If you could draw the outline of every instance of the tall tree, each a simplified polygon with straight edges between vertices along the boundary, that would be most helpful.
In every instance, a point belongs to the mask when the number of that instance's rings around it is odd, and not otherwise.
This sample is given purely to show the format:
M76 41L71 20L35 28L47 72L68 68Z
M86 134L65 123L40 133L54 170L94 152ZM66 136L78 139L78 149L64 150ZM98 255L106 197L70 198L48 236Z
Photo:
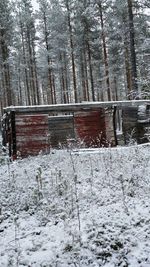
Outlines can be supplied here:
M0 63L0 81L1 79L0 86L1 93L2 95L1 106L12 105L12 100L11 81L10 73L9 58L10 50L9 48L11 40L12 20L10 6L9 0L5 0L7 1L0 1Z
M24 80L23 80L26 98L26 101L28 105L36 104L40 104L40 98L39 85L37 71L37 63L35 47L36 45L36 37L35 24L31 0L18 0L16 3L16 17L18 24L18 39L20 35L21 42L22 58L21 57L23 72L24 70Z
M135 98L139 92L141 97L148 97L149 93L150 80L149 55L149 40L150 36L148 23L147 8L150 6L148 0L129 0L125 1L119 0L82 0L37 0L39 3L39 10L35 13L33 10L31 0L7 0L0 2L0 101L1 109L7 105L18 105L49 104L100 100L125 99L132 96L132 90Z
M50 37L49 20L48 14L51 9L50 10L50 6L47 0L43 0L45 1L39 1L39 5L40 23L41 21L40 25L42 24L43 31L43 35L47 57L47 65L48 71L47 69L48 79L48 84L47 99L49 104L53 104L56 103L55 91L55 87L54 83L52 65L52 60L50 55L51 51L51 46L49 42ZM50 14L49 15L50 17Z
M103 52L104 61L105 69L105 76L107 88L107 95L108 101L111 101L111 91L110 84L109 69L108 58L108 54L106 40L106 36L104 23L103 8L101 1L102 0L98 0L97 2L99 10L100 17L101 31L102 40Z
M133 97L137 97L136 96L138 93L137 73L137 64L135 48L135 37L134 22L133 9L133 5L132 0L127 0L128 6L128 10L129 24L130 40L130 48L131 64L131 69L132 79L132 83Z
M67 11L67 17L68 25L69 37L71 54L72 68L73 84L74 94L74 98L75 102L78 102L78 97L77 86L76 69L75 61L74 48L74 44L73 31L71 19L71 0L64 0L64 4Z

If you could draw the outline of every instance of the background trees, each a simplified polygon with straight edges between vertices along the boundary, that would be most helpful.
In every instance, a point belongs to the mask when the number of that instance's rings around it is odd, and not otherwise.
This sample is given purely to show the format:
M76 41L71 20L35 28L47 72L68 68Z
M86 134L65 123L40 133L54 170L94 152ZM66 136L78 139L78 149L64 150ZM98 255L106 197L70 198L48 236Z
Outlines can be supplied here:
M37 0L40 7L36 11L33 9L31 0L18 0L13 3L8 0L0 3L0 101L1 109L7 105L27 105L65 103L87 101L114 100L138 97L148 97L149 93L150 80L149 65L149 49L150 39L148 10L149 6L148 1L134 0L117 0L113 1L109 0L85 0L81 1L77 0Z
M10 46L12 34L12 20L10 8L10 4L9 4L8 0L4 1L1 1L0 4L0 102L1 108L2 110L3 106L10 105L12 104L12 99L13 97L11 88L10 71L9 59L10 51Z

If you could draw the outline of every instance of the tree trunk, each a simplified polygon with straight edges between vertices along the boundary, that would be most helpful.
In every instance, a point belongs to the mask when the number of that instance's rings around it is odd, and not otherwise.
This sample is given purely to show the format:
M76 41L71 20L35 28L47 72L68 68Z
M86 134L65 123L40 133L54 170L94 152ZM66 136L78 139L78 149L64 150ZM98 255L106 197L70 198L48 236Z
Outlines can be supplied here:
M38 82L37 67L36 62L35 51L35 47L34 42L32 39L32 44L33 58L33 68L34 76L35 88L36 92L35 90L36 98L36 104L39 105L41 101L40 100L39 86Z
M133 13L132 0L127 0L128 5L128 9L129 25L130 41L130 48L131 64L131 68L132 80L132 84L133 98L135 98L137 96L138 92L137 74L136 58L135 45L135 37L134 28Z
M83 58L83 53L82 55L83 51L80 51L80 63L81 73L81 77L82 91L82 97L81 101L84 100L82 101L87 101L86 85L85 80L84 65Z
M107 95L108 101L111 101L111 90L110 86L109 71L108 58L106 46L106 40L105 36L104 27L103 15L101 2L100 1L98 2L100 17L101 25L102 35L103 51L104 60L105 70L106 85L107 87Z
M23 105L23 98L22 94L21 81L21 74L20 69L20 65L19 63L18 74L18 84L19 92L18 101L18 105Z
M89 90L88 74L87 65L86 51L86 48L84 45L84 54L83 52L84 62L85 75L85 79L86 93L86 101L90 101Z
M70 102L69 93L68 76L67 65L67 56L65 51L63 54L64 66L65 80L66 95L67 103L69 103Z
M50 92L50 94L48 91L48 97L47 95L48 103L49 104L54 104L53 90L52 83L52 75L51 64L51 60L49 54L49 52L50 48L49 50L48 36L47 21L46 16L44 11L43 15L44 29L45 32L44 35L46 47L47 52L47 56L48 70L48 85Z
M68 19L68 21L69 34L70 42L71 54L72 68L73 80L74 96L75 103L79 102L78 101L77 87L76 80L76 71L75 64L74 49L73 37L72 30L71 21L70 14L70 10L68 0L66 0L66 4Z
M87 45L88 58L89 64L89 69L90 75L91 87L92 97L92 101L95 101L95 97L94 86L93 74L92 67L91 52L90 45L89 46L89 41L88 39L86 43Z
M29 76L31 86L31 90L32 100L31 100L33 105L36 105L36 90L35 83L34 70L33 55L32 47L31 38L30 29L31 28L27 27L27 42L28 48L29 58L29 62L30 78Z
M125 65L126 73L127 89L127 96L130 100L131 97L132 85L131 73L129 59L129 53L127 45L125 43L125 54L124 52L125 58Z
M2 60L2 65L1 63L2 67L3 77L4 88L6 96L7 101L6 102L8 106L12 105L12 98L11 91L10 78L10 74L9 65L7 61L8 59L8 48L5 42L5 32L2 28L0 31L0 44Z
M67 91L65 79L65 68L63 60L64 60L63 56L64 55L60 53L60 57L61 69L61 77L62 91L62 99L63 103L68 103L69 99L68 101L68 96Z
M23 26L21 22L20 23L21 36L22 42L22 48L23 56L22 54L23 58L23 63L24 67L25 79L26 92L27 100L27 105L31 105L30 94L30 90L28 78L27 65L26 53L25 49L24 36Z

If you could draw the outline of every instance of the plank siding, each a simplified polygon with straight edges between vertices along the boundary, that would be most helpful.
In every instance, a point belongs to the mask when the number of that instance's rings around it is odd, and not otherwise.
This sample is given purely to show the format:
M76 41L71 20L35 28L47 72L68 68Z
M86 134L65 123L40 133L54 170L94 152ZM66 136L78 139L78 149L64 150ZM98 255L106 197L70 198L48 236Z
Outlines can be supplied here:
M67 116L63 115L65 116L50 116L48 119L49 132L50 138L49 137L50 143L50 145L55 148L57 148L61 146L63 146L63 147L68 145L68 140L74 138L75 138L73 116Z
M22 115L16 114L15 120L16 128L16 145L17 153L22 156L20 157L25 157L31 155L38 155L40 151L47 153L49 150L49 146L48 133L49 135L48 126L48 115Z
M87 102L79 103L61 104L51 105L23 106L13 106L4 108L4 112L14 111L16 112L28 114L26 113L33 113L38 114L40 113L45 114L51 112L70 112L85 111L98 109L101 108L112 108L115 106L116 106L121 109L124 107L144 105L150 105L150 100L127 100L123 101L115 101L95 102Z
M134 101L123 101L101 102L91 102L70 104L41 106L19 107L9 107L4 109L3 126L3 144L8 145L9 149L9 156L14 158L18 152L22 157L26 157L30 155L37 155L41 150L45 153L49 152L50 147L56 148L73 145L72 147L81 145L87 147L113 146L117 145L118 139L117 130L116 132L117 124L116 119L120 109L121 110L122 116L121 124L119 128L123 130L123 135L121 136L122 144L128 144L133 138L137 143L148 142L150 138L150 100L136 100Z
M76 112L74 115L74 124L76 137L83 142L86 147L98 147L102 146L105 142L106 138L105 123L105 113L103 109L99 109L99 110L92 111L88 112L89 111L80 112Z

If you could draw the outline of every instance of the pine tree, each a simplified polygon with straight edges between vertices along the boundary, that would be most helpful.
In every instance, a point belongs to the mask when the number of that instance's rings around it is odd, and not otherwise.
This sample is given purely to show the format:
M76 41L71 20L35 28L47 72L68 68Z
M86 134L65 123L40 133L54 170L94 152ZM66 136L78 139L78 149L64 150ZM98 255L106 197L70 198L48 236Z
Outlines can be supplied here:
M110 81L109 66L108 52L106 40L105 24L104 21L104 14L102 2L101 0L98 0L97 3L98 6L100 19L101 31L102 44L103 50L103 57L105 69L105 75L107 90L107 97L108 101L111 101L111 85Z
M38 81L36 52L35 51L36 39L36 35L34 17L31 2L30 0L19 0L16 4L16 17L18 25L17 24L18 33L17 31L18 36L18 40L20 38L21 41L18 53L22 52L22 58L20 58L21 64L21 69L19 70L20 74L21 74L23 70L23 77L24 79L22 81L24 85L22 89L22 90L26 91L21 93L26 96L26 104L30 105L34 104L40 104L39 82Z
M10 6L9 0L5 0L7 1L1 1L0 4L0 89L1 95L2 97L0 102L1 108L4 106L8 105L12 105L12 95L11 84L10 69L9 60L10 50L9 48L11 40L12 30L12 20Z
M137 97L148 97L149 93L150 78L149 65L149 41L148 18L146 11L150 3L146 0L129 0L125 1L119 0L95 0L91 1L87 0L38 0L39 4L39 10L34 14L31 0L18 0L10 3L9 0L0 2L0 95L1 109L7 105L30 105L42 103L47 104L105 100L116 100Z
M138 94L138 90L137 73L137 63L135 47L135 34L134 23L133 6L132 0L127 0L128 8L129 27L130 39L130 54L131 66L132 82L133 98Z
M72 23L71 18L71 10L72 0L64 0L64 7L65 7L67 12L66 13L67 17L68 29L69 36L70 48L71 61L72 69L73 87L74 95L74 101L77 102L78 102L78 98L77 85L76 68L75 60L75 56L74 39Z

